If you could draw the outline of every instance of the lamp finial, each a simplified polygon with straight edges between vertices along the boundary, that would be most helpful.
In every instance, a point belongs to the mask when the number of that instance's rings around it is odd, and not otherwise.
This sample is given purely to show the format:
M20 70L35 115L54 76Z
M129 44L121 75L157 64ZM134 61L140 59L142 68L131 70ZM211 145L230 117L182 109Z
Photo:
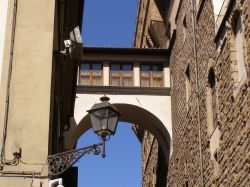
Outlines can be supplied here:
M107 102L111 99L105 95L103 96L99 99L103 102Z

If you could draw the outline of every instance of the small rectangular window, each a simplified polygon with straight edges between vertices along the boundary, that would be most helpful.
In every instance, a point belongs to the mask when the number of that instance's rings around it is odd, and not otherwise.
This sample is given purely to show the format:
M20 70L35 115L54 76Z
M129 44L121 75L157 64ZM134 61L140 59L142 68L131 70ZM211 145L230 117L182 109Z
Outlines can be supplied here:
M157 64L152 65L148 64L144 64L142 65L141 66L140 76L141 82L141 86L144 87L160 87L164 84L162 83L163 77L163 72L162 74L163 69L161 65Z
M91 86L89 85L97 86L101 86L102 84L102 64L96 63L92 64L88 63L83 63L85 64L81 64L80 75L80 85L86 85Z
M111 64L110 83L111 86L132 86L133 84L133 74L132 70L133 68L131 64Z
M141 86L145 87L149 87L150 85L150 69L151 71L150 65L142 65L141 68Z
M186 93L186 99L187 109L189 109L189 101L191 94L191 78L190 65L188 65L186 69L185 76L186 74L185 79Z

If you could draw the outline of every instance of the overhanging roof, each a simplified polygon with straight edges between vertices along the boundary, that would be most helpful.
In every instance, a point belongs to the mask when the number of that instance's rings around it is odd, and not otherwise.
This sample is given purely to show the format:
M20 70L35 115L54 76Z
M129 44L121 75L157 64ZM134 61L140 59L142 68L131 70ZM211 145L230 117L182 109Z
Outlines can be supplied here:
M169 63L169 50L165 49L139 48L116 48L96 47L83 47L82 50L81 61L84 62L118 62L123 63L121 62L130 63L136 62L143 63L162 63L167 65L168 67Z

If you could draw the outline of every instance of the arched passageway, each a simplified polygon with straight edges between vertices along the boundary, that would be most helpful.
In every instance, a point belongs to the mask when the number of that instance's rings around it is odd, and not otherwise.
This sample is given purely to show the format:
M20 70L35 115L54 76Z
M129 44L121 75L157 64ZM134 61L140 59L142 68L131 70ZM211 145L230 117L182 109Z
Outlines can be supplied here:
M166 165L168 165L171 149L171 138L169 133L166 127L159 118L158 118L153 114L147 110L141 107L135 105L129 104L119 103L115 103L116 108L119 110L122 115L121 116L119 121L127 122L129 123L138 125L141 128L150 132L157 139L160 146L163 151L164 155L165 155ZM67 134L65 134L67 138L66 137L67 142L66 143L67 147L71 149L74 148L77 142L81 135L82 135L88 130L91 128L91 124L90 117L87 113L80 121L77 125L74 120L72 120L71 129Z

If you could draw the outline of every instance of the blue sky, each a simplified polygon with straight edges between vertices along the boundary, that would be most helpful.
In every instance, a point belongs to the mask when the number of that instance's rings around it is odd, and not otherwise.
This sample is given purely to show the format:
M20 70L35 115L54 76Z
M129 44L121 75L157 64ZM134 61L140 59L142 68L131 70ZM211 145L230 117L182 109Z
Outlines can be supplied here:
M140 144L137 138L131 129L131 125L127 123L119 123L118 125L116 134L110 138L106 145L106 157L103 159L101 155L97 155L88 154L82 157L81 159L77 164L79 173L78 174L78 186L81 187L141 187L141 151ZM93 132L90 128L79 140L77 146L79 148L98 143L99 141L98 137Z
M132 47L135 28L137 9L138 4L137 0L85 0L85 4L82 29L83 31L83 41L86 46L101 46L124 47Z
M107 142L106 149L106 157L104 160L101 156L85 155L77 164L79 170L78 177L78 187L137 187L141 186L141 146L137 138L131 129L131 125L127 123L121 122L118 126L116 134ZM132 47L135 28L137 5L138 4L137 0L85 0L85 4L82 31L84 46L128 47ZM97 143L99 142L98 137L90 130L80 137L77 146L79 148Z

